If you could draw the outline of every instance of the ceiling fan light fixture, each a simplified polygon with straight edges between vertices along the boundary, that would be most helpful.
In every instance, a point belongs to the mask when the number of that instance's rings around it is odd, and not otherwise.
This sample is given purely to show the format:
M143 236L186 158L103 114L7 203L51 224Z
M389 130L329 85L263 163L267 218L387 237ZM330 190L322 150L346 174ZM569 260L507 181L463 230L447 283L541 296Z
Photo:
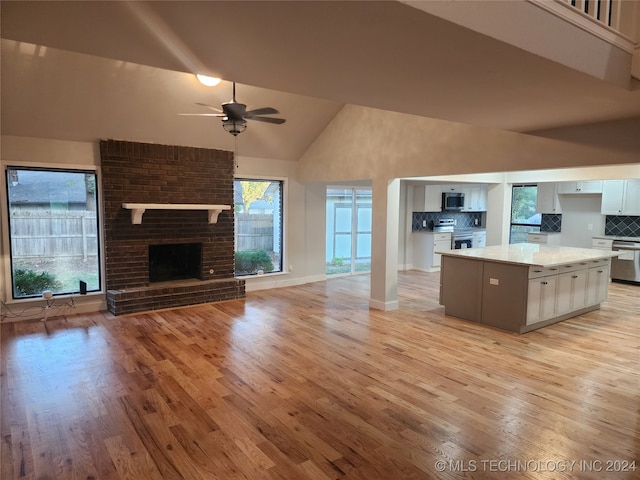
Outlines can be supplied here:
M242 119L243 120L232 120L226 119L228 120L223 120L223 128L234 136L238 135L246 130L246 120Z
M221 81L221 79L216 77L212 77L200 74L196 74L198 81L202 84L206 86L211 87L218 85Z

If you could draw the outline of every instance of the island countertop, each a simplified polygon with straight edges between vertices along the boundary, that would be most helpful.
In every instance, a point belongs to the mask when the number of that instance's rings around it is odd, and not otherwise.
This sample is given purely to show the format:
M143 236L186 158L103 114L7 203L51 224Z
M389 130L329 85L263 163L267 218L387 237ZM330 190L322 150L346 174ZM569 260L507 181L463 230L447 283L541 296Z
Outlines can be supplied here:
M574 262L580 262L605 259L617 256L619 252L580 248L544 245L544 244L521 243L517 244L501 245L480 248L462 249L438 252L444 256L458 257L481 261L490 261L510 264L547 267L552 267Z

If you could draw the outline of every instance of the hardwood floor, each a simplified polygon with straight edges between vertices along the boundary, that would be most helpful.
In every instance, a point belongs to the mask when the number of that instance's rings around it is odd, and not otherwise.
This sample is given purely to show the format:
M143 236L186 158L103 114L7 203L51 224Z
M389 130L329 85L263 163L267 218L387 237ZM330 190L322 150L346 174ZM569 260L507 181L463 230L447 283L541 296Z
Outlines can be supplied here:
M369 276L342 278L302 286L248 293L247 299L119 317L97 314L63 317L41 322L4 323L1 327L1 387L2 479L336 479L383 480L441 478L640 479L640 287L611 283L609 299L600 310L520 336L445 316L437 302L438 274L400 273L399 311L383 312L368 309Z

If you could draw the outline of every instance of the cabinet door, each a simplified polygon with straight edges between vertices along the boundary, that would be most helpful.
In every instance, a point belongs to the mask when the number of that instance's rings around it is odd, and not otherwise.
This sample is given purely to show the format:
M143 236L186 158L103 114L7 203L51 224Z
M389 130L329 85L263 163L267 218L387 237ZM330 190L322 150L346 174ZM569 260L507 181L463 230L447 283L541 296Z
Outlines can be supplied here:
M576 182L562 182L557 184L557 193L560 194L568 194L577 193L579 190L578 183Z
M435 268L435 266L441 266L441 255L434 252L441 251L451 250L451 242L450 237L446 239L436 239L434 243L434 249L433 260L432 264Z
M527 317L526 324L528 325L546 320L555 316L556 290L558 277L555 275L544 277L536 278L529 280L527 310Z
M602 193L603 181L599 181L595 180L596 181L587 181L577 182L577 187L578 193L589 194Z
M556 315L559 316L574 311L579 310L586 307L587 270L583 269L565 273L558 275L556 295Z
M618 215L622 213L624 194L624 180L608 180L604 181L603 180L601 206L601 214L606 215Z
M640 180L626 180L624 188L624 196L622 212L623 215L631 215L635 216L640 215Z
M542 213L561 213L561 210L557 195L557 188L555 183L539 183L537 190L537 212Z
M425 187L425 192L424 212L440 212L442 209L442 187L439 185L429 185Z
M563 182L558 184L557 194L581 194L598 193L602 193L602 181L581 181L577 182Z
M486 232L474 232L472 236L472 247L475 248L481 248L486 246Z
M606 301L608 292L609 270L609 266L598 266L588 270L586 294L586 306L596 305L605 301Z

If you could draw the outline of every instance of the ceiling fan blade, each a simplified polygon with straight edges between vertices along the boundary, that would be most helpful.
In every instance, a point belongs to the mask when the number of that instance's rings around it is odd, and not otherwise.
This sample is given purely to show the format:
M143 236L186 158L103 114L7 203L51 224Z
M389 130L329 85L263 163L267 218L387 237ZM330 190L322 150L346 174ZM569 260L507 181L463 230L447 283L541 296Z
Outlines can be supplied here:
M223 113L222 110L207 104L196 102L196 105L202 106L217 112L219 113Z
M264 107L262 108L261 108L250 110L245 113L245 117L247 118L251 118L252 116L259 115L277 114L280 112L274 108L270 107Z
M226 114L222 113L218 114L212 114L194 113L180 113L177 115L184 116L196 116L215 117L226 117Z
M254 117L244 117L248 120L257 121L268 123L277 124L282 124L286 122L286 120L284 119L279 118L267 117L256 116Z

